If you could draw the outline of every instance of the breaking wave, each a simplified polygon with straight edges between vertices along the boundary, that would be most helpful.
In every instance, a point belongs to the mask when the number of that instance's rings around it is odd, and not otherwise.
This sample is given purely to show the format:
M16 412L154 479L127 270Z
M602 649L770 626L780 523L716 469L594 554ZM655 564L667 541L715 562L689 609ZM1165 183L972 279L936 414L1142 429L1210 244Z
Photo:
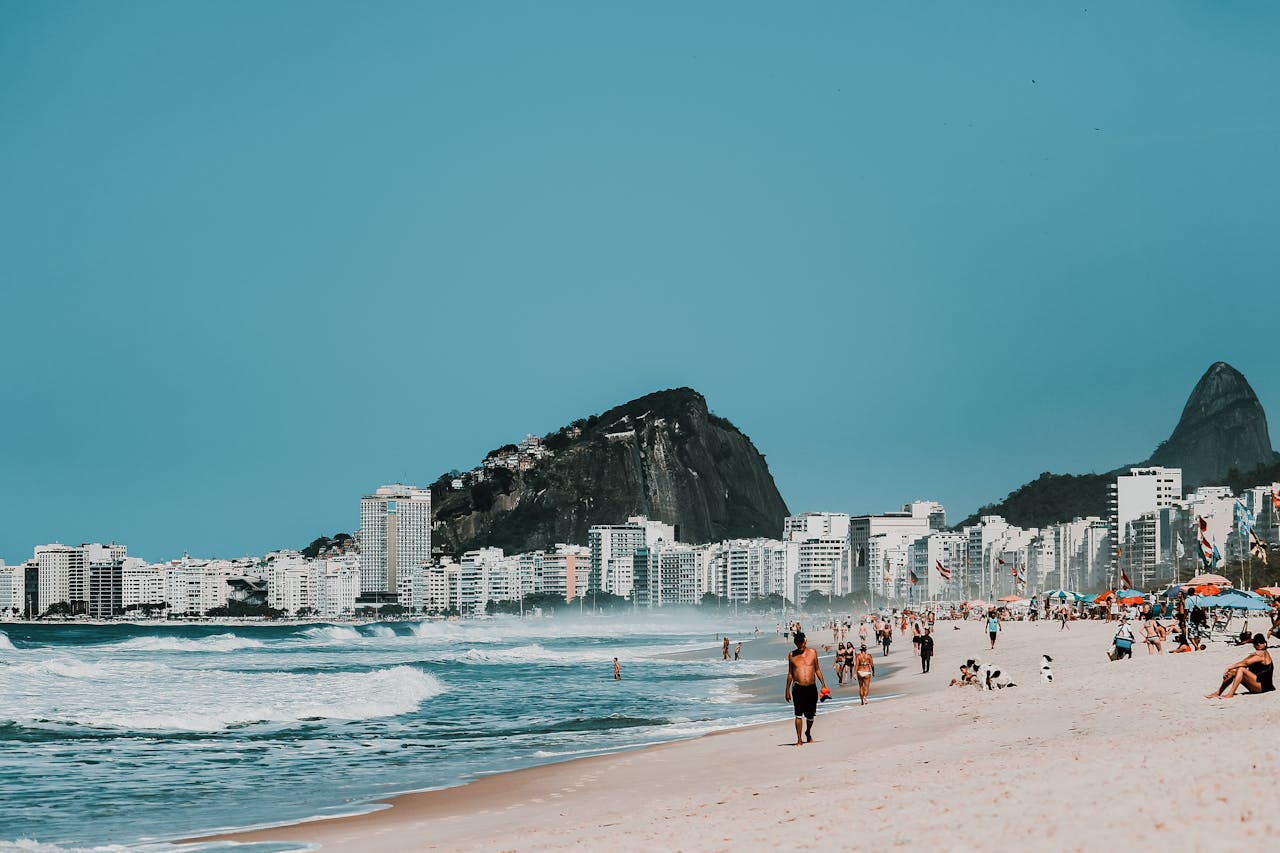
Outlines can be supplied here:
M227 633L199 638L185 638L166 636L138 637L103 647L117 650L150 652L161 651L204 652L225 652L251 648L263 648L264 642Z
M15 647L12 643L7 634L0 632L0 651L16 651Z
M214 731L258 723L288 723L323 719L354 720L397 716L415 711L423 701L445 692L445 686L432 675L406 665L364 672L309 673L220 671L177 669L160 664L111 661L87 662L70 659L57 659L17 664L0 669L0 719L31 727L81 727L149 731Z

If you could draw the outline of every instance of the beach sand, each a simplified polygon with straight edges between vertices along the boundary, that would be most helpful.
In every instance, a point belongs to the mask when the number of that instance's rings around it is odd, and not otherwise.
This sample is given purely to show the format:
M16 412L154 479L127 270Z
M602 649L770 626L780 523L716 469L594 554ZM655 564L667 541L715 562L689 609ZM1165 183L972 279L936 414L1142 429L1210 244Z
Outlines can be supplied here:
M1247 850L1273 846L1280 829L1280 750L1275 741L1280 714L1280 693L1208 701L1224 667L1250 651L1215 642L1203 653L1151 656L1138 646L1133 660L1107 661L1112 625L1077 621L1064 633L1053 623L1010 623L991 653L981 622L939 623L932 673L921 675L908 638L897 638L890 658L897 671L874 682L871 695L902 694L867 706L820 707L813 744L796 748L788 707L783 704L783 644L767 645L781 659L775 685L781 721L649 748L486 777L465 786L392 798L390 808L364 814L220 836L230 841L310 841L329 851L609 849L614 850L719 850L867 848L923 844L932 849L1102 850L1121 843L1174 849ZM1020 686L1000 691L945 687L969 656L996 663L1012 672ZM1041 653L1053 656L1054 683L1041 684L1039 672Z

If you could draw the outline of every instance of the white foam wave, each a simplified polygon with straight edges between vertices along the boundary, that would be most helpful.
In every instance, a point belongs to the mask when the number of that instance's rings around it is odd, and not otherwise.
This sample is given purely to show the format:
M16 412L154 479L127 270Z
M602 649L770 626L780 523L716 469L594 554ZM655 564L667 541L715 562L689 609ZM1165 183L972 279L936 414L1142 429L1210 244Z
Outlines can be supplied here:
M185 638L165 636L138 637L103 647L106 648L127 651L154 652L174 651L191 652L224 652L252 648L263 648L264 642L227 633L199 638Z
M316 641L332 643L344 643L361 639L362 635L354 628L342 626L325 626L309 628L301 632L301 636Z
M87 847L66 847L53 844L43 843L30 839L18 839L13 841L6 841L0 840L0 853L115 853L115 851L127 851L126 847L119 845L110 845Z
M15 647L12 643L7 634L0 632L0 651L16 651Z
M370 635L377 638L393 638L397 636L396 632L392 629L383 625L373 625L369 627Z
M364 719L396 716L414 711L424 701L446 690L436 677L406 665L364 672L304 673L272 672L240 672L174 668L162 664L105 660L92 663L67 659L54 659L0 667L0 719L27 725L79 726L139 730L213 731L255 722L283 723L321 719Z

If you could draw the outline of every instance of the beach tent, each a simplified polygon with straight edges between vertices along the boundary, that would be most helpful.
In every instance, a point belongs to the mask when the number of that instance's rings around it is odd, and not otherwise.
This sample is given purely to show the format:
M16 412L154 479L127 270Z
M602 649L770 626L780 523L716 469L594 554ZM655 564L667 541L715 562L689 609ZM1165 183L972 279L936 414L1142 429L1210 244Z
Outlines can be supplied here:
M1231 587L1232 583L1225 577L1217 574L1202 574L1194 577L1181 585L1186 586L1197 586L1207 584L1213 584L1222 587Z

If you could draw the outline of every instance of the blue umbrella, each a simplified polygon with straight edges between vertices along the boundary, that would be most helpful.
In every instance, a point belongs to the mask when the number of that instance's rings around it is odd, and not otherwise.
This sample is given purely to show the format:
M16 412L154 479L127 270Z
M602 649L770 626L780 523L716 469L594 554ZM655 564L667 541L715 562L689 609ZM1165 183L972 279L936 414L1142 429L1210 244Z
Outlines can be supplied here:
M1268 603L1260 597L1237 590L1227 590L1215 596L1196 596L1202 602L1200 606L1226 608L1249 611L1267 611L1271 609Z

